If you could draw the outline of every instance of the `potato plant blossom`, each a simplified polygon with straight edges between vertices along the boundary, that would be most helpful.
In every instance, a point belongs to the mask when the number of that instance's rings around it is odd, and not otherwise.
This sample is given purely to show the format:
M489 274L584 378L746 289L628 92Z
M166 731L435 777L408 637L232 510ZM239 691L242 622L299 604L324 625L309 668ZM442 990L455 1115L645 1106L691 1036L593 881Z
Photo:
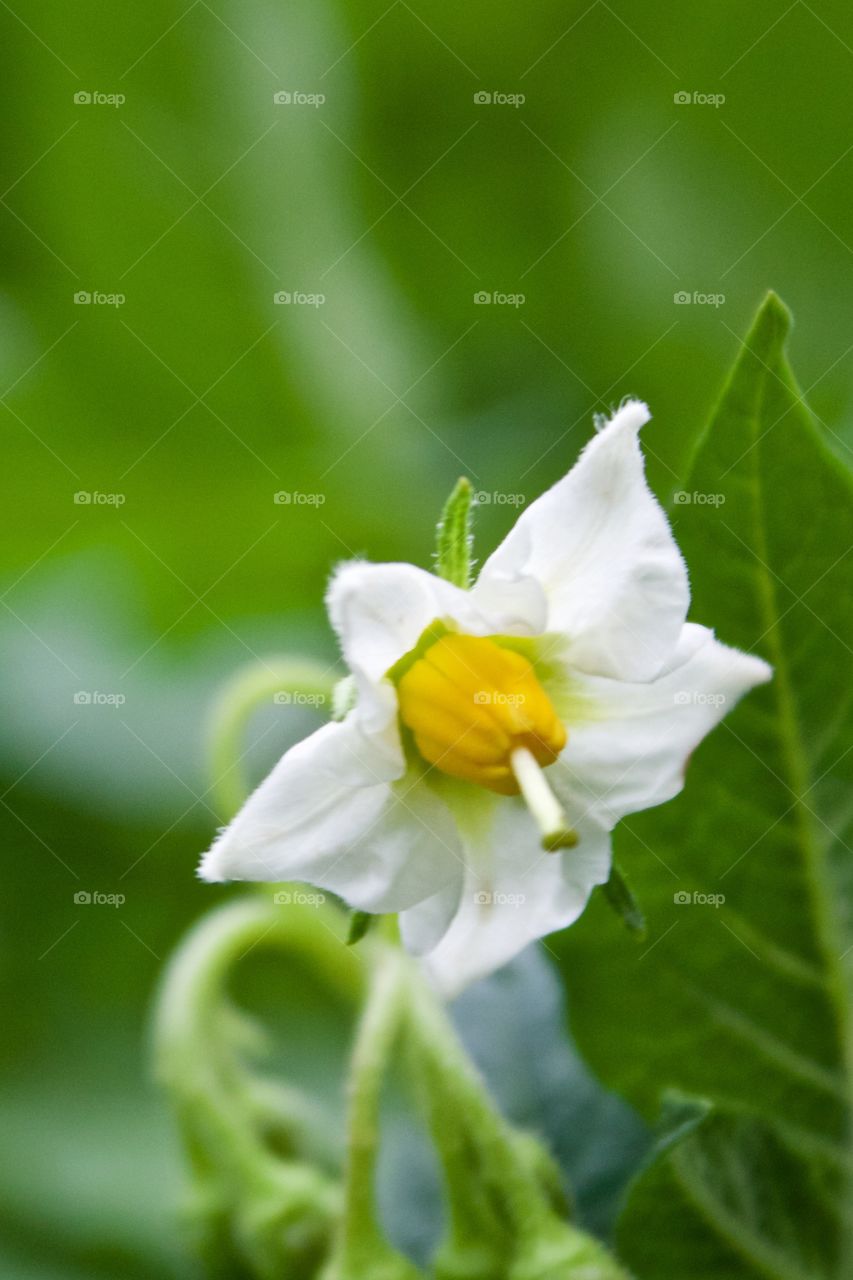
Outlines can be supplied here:
M450 580L407 564L346 563L333 574L327 606L351 675L351 706L286 753L217 839L200 864L204 880L299 880L333 891L358 911L399 914L401 938L447 995L504 964L530 942L573 923L611 871L611 830L623 816L669 800L682 789L687 757L741 695L772 675L764 661L721 644L708 628L688 622L688 575L664 512L646 484L638 431L650 418L646 405L631 399L602 424L569 473L525 510L470 587L467 565Z

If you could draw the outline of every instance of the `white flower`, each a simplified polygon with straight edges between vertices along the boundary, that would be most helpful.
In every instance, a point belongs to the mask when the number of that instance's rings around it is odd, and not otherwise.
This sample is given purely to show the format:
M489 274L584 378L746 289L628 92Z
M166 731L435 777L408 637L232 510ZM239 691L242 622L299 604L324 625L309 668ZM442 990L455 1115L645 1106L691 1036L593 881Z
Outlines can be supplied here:
M741 695L772 675L764 661L720 644L709 629L685 622L689 601L688 575L663 511L647 487L637 433L650 416L645 404L629 400L598 432L569 473L525 511L467 591L409 564L347 563L334 576L328 594L329 612L358 693L353 709L289 750L206 854L199 872L205 880L301 880L335 892L354 908L374 913L399 912L402 938L448 995L503 964L531 941L571 924L610 871L610 831L622 816L669 800L681 790L687 757Z

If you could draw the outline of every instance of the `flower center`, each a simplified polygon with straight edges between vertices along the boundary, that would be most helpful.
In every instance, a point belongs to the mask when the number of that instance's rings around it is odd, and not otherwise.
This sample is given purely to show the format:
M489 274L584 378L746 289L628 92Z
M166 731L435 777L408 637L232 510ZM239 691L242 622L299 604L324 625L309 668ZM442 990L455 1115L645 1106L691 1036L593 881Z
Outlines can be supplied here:
M397 687L401 721L411 730L419 753L430 765L444 773L504 795L522 794L540 827L546 848L570 847L578 842L543 774L543 768L553 763L567 742L567 733L528 659L488 638L448 633L427 647L399 678Z

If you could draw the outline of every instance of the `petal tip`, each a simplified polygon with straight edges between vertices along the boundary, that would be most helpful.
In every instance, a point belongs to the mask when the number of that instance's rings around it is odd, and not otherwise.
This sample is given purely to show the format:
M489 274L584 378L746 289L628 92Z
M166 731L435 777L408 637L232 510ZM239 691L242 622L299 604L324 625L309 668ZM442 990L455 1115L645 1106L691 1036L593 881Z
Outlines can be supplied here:
M600 414L596 419L596 427L599 432L608 431L632 431L636 434L651 418L651 413L647 404L639 399L628 398L623 401L615 412L608 417Z
M198 878L206 883L223 883L231 878L227 873L223 864L224 860L221 846L222 842L221 837L225 829L223 831L211 847L202 857L196 872Z
M367 561L356 559L344 560L335 565L327 585L325 596L325 601L328 612L333 624L341 620L341 613L345 599L352 591L358 589L358 583L354 580L355 576Z

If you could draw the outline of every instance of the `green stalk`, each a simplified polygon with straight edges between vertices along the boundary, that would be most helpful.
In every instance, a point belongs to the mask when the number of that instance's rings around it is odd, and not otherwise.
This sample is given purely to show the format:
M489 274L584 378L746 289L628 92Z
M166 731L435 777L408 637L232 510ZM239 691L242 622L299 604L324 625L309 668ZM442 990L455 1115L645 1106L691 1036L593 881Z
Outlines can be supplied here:
M416 1280L421 1273L387 1242L378 1221L375 1192L375 1176L378 1157L382 1087L388 1073L391 1055L398 1040L403 1021L406 986L404 975L405 958L396 949L380 945L376 950L373 981L359 1026L351 1061L348 1086L347 1161L345 1176L344 1207L338 1240L331 1263L323 1274L323 1280Z

